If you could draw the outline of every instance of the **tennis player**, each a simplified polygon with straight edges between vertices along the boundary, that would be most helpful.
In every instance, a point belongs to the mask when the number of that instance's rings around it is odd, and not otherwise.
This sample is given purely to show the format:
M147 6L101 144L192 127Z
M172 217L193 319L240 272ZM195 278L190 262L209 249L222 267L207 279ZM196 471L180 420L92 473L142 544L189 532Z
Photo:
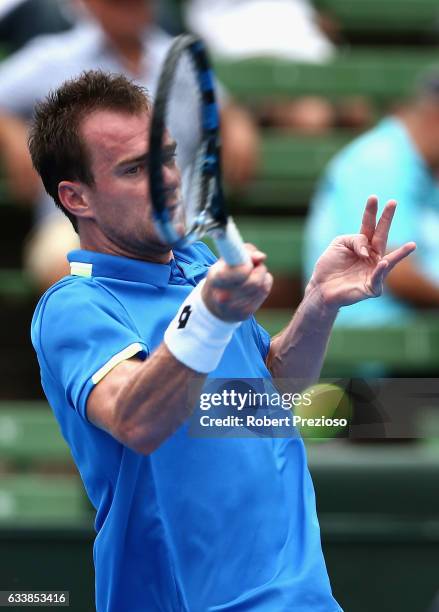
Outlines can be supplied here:
M332 324L340 307L380 294L386 273L416 247L412 242L386 255L386 241L396 203L389 202L376 225L377 202L374 196L368 199L360 234L337 237L319 260L303 301L287 329L271 340L252 316L271 291L272 278L264 263L265 255L249 245L252 264L231 268L216 260L204 244L171 252L162 244L153 227L148 202L149 188L145 168L148 162L147 129L151 106L143 90L121 77L91 71L62 86L37 107L29 144L33 162L50 194L78 231L82 249L69 254L71 273L47 291L38 304L32 323L32 339L40 363L43 388L58 420L96 511L94 558L96 574L96 605L98 612L250 612L335 612L341 609L333 597L322 553L313 490L302 441L297 438L195 438L188 435L187 420L193 408L186 398L189 383L201 387L207 375L218 378L296 377L312 382L318 377ZM163 150L170 210L180 206L180 175L174 159L175 145L170 136Z

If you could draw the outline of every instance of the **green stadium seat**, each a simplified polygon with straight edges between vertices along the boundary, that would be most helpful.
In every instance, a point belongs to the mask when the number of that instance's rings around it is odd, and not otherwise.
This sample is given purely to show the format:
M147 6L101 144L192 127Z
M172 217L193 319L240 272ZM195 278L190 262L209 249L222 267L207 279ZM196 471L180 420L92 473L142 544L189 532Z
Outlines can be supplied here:
M439 540L439 492L434 485L439 475L439 447L425 443L399 444L350 444L341 440L327 442L307 442L308 461L316 492L317 506L325 556L335 596L344 609L352 612L387 611L409 612L428 609L436 590L439 567L437 552Z
M307 448L309 465L319 495L318 502L319 511L327 516L349 514L351 521L363 519L363 515L368 515L372 521L381 515L403 518L410 516L415 517L435 517L439 522L439 490L432 491L432 483L439 478L439 447L425 443L416 443L396 448L392 445L362 444L352 444L342 440L322 442L307 441ZM338 493L335 497L332 492L337 489Z
M356 95L368 97L380 104L387 103L406 97L412 93L414 81L421 72L438 62L437 49L377 48L355 48L345 55L341 54L327 64L309 64L264 58L234 61L218 59L215 63L215 68L219 78L237 99L245 103L253 105L257 102L269 98L285 98L306 95L320 95L333 99ZM354 2L347 0L352 4L367 5L367 2Z
M47 403L43 401L1 401L0 406L0 460L4 473L0 481L0 525L51 525L67 526L81 522L90 523L90 506L86 499L81 480L74 467L69 449L61 435L54 417Z
M380 363L390 370L413 375L436 369L439 362L439 314L431 314L420 317L409 325L390 327L372 327L352 329L336 327L332 333L325 362L325 368L342 368L346 371L352 371L366 362L371 363ZM281 309L261 309L257 315L259 322L273 335L279 332L290 321L293 312Z
M439 8L436 0L385 0L368 0L364 1L346 0L314 0L314 4L319 8L323 9L336 18L341 27L342 31L349 33L364 33L383 32L389 35L395 33L423 33L434 33L439 16Z
M239 216L235 218L244 240L254 244L267 254L267 265L274 274L300 275L301 271L302 238L303 220L289 217L274 218L270 217L254 216L243 217ZM208 239L209 246L215 251L214 245Z
M262 134L261 149L261 163L259 172L250 185L238 193L230 193L232 209L241 211L245 209L257 211L262 209L266 212L274 212L277 208L298 209L306 210L310 198L318 180L326 165L336 152L354 138L353 132L339 131L323 136L311 136L289 135L265 129Z
M71 457L69 449L61 434L53 414L47 402L41 401L24 402L20 401L11 402L0 401L0 459L21 462L27 462L33 466L38 462L59 461L71 464Z
M90 511L79 476L60 476L44 475L16 474L3 476L0 481L0 525L36 525L61 526L76 525L81 522L90 523Z

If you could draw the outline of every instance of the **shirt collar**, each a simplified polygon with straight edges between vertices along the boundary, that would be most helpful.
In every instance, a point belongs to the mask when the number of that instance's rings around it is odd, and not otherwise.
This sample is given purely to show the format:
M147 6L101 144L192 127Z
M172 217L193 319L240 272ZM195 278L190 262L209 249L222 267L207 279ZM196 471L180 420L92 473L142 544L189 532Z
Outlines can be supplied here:
M91 251L78 249L68 253L67 258L71 266L73 274L81 276L96 277L104 277L123 280L141 282L158 287L166 287L169 283L171 272L171 265L154 263Z

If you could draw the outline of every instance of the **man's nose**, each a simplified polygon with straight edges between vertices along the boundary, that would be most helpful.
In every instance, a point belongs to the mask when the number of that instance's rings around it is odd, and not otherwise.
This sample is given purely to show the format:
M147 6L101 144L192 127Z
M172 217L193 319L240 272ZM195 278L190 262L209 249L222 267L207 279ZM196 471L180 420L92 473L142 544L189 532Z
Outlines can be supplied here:
M164 182L168 187L173 188L179 188L181 181L181 173L178 166L175 162L171 165L167 164L163 164L162 169L163 176Z

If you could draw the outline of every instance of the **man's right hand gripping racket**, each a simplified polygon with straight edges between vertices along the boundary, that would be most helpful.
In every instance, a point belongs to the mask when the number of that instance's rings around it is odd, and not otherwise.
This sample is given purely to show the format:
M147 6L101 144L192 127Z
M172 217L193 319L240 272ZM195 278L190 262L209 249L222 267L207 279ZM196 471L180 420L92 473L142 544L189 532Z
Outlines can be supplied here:
M220 155L220 127L219 112L215 96L213 73L202 41L195 36L185 34L176 38L167 55L160 77L151 120L149 150L149 180L154 219L161 239L171 247L184 247L207 235L213 238L220 255L229 265L234 266L249 262L250 258L245 248L240 234L232 218L228 215L222 187ZM178 205L169 205L170 189L166 177L167 163L165 142L169 142L169 133L177 142L178 162L182 170L182 192Z

